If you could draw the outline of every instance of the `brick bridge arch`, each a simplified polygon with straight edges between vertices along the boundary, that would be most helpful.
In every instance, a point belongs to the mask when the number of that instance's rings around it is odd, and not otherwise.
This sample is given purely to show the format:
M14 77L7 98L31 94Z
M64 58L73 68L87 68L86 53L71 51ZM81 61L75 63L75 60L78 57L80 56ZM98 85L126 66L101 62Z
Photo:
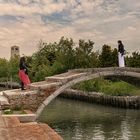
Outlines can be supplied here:
M37 110L36 115L36 120L40 116L45 107L53 100L66 89L80 82L93 79L95 78L107 76L127 76L140 78L140 68L118 68L115 67L111 68L97 68L83 69L79 69L70 71L70 73L79 73L78 76L72 76L72 78L62 78L60 77L64 75L62 74L61 73L58 77L56 76L48 77L47 80L50 80L58 78L58 81L61 82L61 86L54 91L51 95L47 97L45 101L41 104Z

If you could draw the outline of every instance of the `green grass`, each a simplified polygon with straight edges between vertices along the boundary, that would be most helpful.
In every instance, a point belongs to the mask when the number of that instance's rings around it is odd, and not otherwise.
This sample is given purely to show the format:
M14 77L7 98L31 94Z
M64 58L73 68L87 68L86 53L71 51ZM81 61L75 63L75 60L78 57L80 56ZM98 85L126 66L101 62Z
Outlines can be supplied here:
M28 114L23 110L15 110L9 109L5 109L3 112L3 114L7 115L18 114Z
M101 92L107 95L118 96L131 96L140 95L140 89L136 87L135 86L130 84L123 81L117 81L115 82L101 78L96 79L82 82L72 87L74 89L76 89L84 91L93 92L91 91Z
M5 109L3 112L3 113L8 115L9 114L13 114L13 111L10 109Z

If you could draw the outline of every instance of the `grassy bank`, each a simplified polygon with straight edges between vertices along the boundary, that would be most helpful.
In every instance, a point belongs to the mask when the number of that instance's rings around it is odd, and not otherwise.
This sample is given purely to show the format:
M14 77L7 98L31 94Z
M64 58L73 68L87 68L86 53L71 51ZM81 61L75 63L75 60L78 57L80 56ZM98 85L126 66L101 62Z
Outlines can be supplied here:
M102 78L98 78L98 79L91 80L82 82L72 87L74 89L76 89L84 91L93 92L91 91L101 92L108 95L117 96L129 96L140 95L140 88L135 87L135 86L120 80L115 82L111 81L112 80L107 80Z

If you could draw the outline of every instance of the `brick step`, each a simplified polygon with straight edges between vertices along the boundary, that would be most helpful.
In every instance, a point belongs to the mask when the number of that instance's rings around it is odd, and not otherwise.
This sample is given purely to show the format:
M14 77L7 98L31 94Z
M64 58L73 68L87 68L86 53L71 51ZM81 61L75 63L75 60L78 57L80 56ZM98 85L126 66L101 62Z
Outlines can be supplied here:
M86 75L86 73L81 73L73 72L75 73L71 72L67 72L67 73L57 75L48 77L45 77L45 80L49 82L49 81L52 82L58 82L65 83L72 80L76 78L78 78L84 75Z
M0 105L9 105L9 103L8 98L3 95L3 92L1 92L0 97Z
M9 99L12 99L10 98L14 99L15 96L15 100L17 97L20 97L31 94L37 94L37 91L35 90L29 90L31 89L27 90L23 90L18 89L14 90L9 90L3 91L3 96L4 96Z
M19 121L23 123L34 122L35 120L36 115L32 113L33 114L8 114L10 115L6 114L7 115L3 114L2 113L2 117L8 117L6 118L10 117L14 117L18 118Z
M38 89L45 89L55 87L57 87L62 84L60 82L56 82L50 81L51 82L47 81L42 81L40 82L36 82L29 85L29 86L31 90Z

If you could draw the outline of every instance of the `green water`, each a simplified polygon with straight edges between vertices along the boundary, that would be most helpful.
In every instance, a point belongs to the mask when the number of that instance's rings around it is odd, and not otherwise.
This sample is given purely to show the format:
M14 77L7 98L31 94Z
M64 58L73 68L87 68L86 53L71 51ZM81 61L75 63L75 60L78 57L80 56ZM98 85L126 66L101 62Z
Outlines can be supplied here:
M120 109L109 107L98 105L83 102L57 98L56 100L55 100L46 107L40 118L40 121L45 122L51 126L58 133L65 139L63 140L140 140L140 110L130 110Z

